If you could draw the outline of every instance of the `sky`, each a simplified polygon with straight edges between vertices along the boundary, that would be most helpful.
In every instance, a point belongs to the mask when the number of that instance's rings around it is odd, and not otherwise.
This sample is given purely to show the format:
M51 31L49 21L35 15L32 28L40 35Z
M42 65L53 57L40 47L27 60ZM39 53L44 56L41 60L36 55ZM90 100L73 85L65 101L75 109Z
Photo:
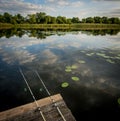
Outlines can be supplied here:
M97 16L117 17L119 17L120 19L120 0L0 0L0 14L2 14L5 12L7 12L13 15L20 13L21 15L25 16L28 14L34 14L38 12L44 12L48 15L55 16L65 16L68 18L76 17L83 18Z

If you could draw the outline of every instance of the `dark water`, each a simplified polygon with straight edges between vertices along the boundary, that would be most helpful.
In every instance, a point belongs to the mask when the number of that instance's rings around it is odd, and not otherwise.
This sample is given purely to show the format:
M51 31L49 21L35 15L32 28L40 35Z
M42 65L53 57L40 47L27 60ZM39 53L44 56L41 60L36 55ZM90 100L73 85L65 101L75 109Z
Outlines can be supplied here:
M19 105L25 104L33 101L31 96L21 75L20 76L19 67L23 70L27 80L31 87L36 98L40 99L48 96L39 80L34 71L37 70L52 95L60 92L68 106L71 110L77 121L82 120L92 121L101 120L114 120L119 119L120 113L120 49L120 34L118 30L103 30L81 31L59 31L27 30L0 30L0 94L0 111L1 111L15 107ZM67 87L61 87L64 82L68 84Z

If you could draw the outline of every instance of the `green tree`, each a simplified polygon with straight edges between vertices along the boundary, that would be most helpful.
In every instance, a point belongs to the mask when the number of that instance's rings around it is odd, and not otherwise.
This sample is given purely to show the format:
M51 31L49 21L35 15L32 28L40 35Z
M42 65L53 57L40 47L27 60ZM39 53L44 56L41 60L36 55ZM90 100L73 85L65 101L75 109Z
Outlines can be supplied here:
M51 22L52 24L56 24L56 17L51 17Z
M63 24L63 21L61 16L58 16L56 20L58 24Z
M16 20L17 23L20 24L24 23L24 17L20 14L18 14L14 16Z
M36 15L34 14L31 14L27 15L27 21L32 24L35 24L36 22Z
M97 16L92 19L94 19L94 23L102 23L102 21L101 17Z
M71 21L73 23L80 23L80 21L78 17L73 17Z
M109 23L112 24L119 24L120 22L119 18L117 18L111 17L113 18L109 18Z
M45 19L44 23L47 24L51 23L51 16L47 16L49 15L45 16L44 21Z
M4 18L3 15L0 14L0 23L3 23L4 22Z
M45 21L45 19L46 13L42 12L38 13L36 13L36 22L39 23L44 23Z
M5 12L3 16L3 22L6 23L11 23L12 15L8 14L10 13Z
M82 23L86 23L86 19L84 17L82 20Z
M94 19L92 17L88 17L87 19L86 17L86 23L94 23Z
M65 18L63 15L62 20L65 25L67 22L66 16Z
M114 23L116 24L120 24L120 19L118 18L114 18Z
M68 18L67 20L67 24L71 24L72 22L71 18Z
M107 24L108 22L108 18L106 17L102 17L102 23Z
M11 24L17 24L17 20L15 16L13 16L11 20Z

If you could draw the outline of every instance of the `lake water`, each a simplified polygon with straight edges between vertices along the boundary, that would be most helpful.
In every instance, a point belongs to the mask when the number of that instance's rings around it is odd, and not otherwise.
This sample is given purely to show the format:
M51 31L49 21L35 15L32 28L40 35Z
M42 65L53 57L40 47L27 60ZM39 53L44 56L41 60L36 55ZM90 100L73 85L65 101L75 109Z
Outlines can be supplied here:
M40 99L48 96L40 81L34 71L37 70L48 89L52 95L54 94L61 93L67 105L71 110L77 121L83 119L88 121L105 120L109 120L110 119L115 120L119 118L120 112L120 32L117 30L100 30L78 31L58 31L29 30L0 30L0 111L6 110L20 105L28 103L33 101L28 89L18 69L21 68L36 98Z

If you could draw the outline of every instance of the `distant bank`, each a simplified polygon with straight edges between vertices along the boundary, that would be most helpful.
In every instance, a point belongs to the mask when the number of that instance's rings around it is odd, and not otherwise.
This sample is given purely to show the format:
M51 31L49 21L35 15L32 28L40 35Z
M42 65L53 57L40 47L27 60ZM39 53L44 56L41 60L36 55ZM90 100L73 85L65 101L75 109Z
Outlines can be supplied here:
M29 29L82 29L80 30L87 29L120 29L120 24L102 24L88 23L83 23L69 24L14 24L4 23L0 23L0 29L10 29L14 28Z

